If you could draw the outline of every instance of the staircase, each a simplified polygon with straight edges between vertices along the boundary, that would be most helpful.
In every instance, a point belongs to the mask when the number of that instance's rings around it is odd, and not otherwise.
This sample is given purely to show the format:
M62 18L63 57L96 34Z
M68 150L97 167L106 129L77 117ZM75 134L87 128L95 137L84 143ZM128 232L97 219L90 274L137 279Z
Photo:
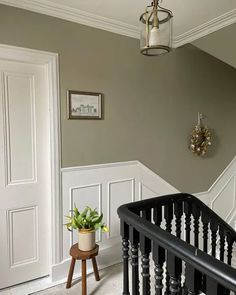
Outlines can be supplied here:
M123 250L123 295L148 295L152 294L159 295L195 295L199 294L214 295L223 295L236 294L236 269L231 265L235 265L235 261L232 257L236 243L236 232L232 228L207 206L193 195L179 193L127 204L119 207L118 212L120 219ZM151 267L154 263L154 275ZM129 259L131 259L131 270L129 264ZM150 255L152 260L150 265Z

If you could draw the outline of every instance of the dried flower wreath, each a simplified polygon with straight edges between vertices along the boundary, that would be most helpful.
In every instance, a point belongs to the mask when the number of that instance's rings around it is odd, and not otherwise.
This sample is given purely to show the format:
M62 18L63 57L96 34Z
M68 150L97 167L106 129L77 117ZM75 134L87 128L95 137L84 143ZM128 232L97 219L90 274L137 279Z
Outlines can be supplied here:
M193 153L199 156L205 156L208 150L208 147L212 145L211 138L212 140L212 136L211 133L207 127L202 125L203 114L198 113L198 123L194 128L191 134L190 143L190 149L192 152Z

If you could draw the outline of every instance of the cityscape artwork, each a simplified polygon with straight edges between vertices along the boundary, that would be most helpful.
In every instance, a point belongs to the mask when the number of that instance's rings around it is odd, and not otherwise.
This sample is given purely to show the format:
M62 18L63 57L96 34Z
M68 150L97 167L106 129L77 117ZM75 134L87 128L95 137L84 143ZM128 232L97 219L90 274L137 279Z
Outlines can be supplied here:
M69 89L68 94L68 107L69 113L68 115L69 119L101 119L102 115L101 96L103 96L99 93L82 92L78 91L70 91Z

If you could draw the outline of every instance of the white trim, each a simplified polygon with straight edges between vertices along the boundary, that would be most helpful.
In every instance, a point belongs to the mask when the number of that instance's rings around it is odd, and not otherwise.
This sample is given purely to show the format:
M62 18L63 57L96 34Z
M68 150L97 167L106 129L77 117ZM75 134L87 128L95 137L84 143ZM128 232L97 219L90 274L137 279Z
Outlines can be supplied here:
M114 181L109 181L107 184L107 225L110 230L111 226L111 185L113 184L117 184L121 183L130 182L132 183L132 187L131 202L135 202L135 178L127 178L123 179L118 179ZM115 238L118 236L113 236L112 238L109 230L107 233L107 237L108 239Z
M28 10L63 19L73 22L104 30L130 37L138 39L140 35L140 32L138 27L119 21L112 19L100 16L77 9L76 8L72 8L67 5L56 3L46 0L0 0L0 4L3 4Z
M100 183L95 183L84 185L74 186L70 187L69 192L69 208L71 213L74 207L73 196L73 191L85 188L97 187L99 188L98 201L99 205L98 206L98 211L100 215L102 212L102 183L98 182ZM96 239L96 243L100 243L102 240L102 233L100 229L99 231L99 235L98 233L99 239ZM70 247L72 247L73 243L73 231L71 231L70 234Z
M61 171L62 173L79 171L86 170L102 169L107 168L123 167L128 166L138 166L143 169L143 171L147 173L151 176L155 178L159 181L160 181L167 187L171 190L173 190L173 186L166 181L150 169L139 161L137 160L132 160L134 161L118 162L101 164L89 165L81 166L77 166L61 168ZM176 192L178 192L177 189Z
M219 198L221 194L233 179L234 181L234 186L232 191L233 205L232 209L231 209L225 217L224 220L231 225L235 221L236 215L236 206L235 208L236 202L236 180L235 173L236 157L233 158L233 159L228 165L222 172L216 180L211 186L209 189L204 192L197 193L193 194L197 197L207 205L214 211L214 205L215 201Z
M62 251L61 247L62 243L61 220L62 217L60 195L61 197L61 176L60 172L61 162L60 125L60 109L59 86L58 56L58 54L54 53L11 46L0 44L0 59L7 60L16 61L42 65L46 66L48 78L49 88L50 126L50 137L51 181L51 193L52 197L51 206L51 234L52 238L51 243L51 264L59 263L62 259Z
M233 9L233 10L226 13L209 21L190 30L180 35L175 37L173 42L173 46L177 48L185 44L190 43L198 39L216 31L223 28L236 22L236 9Z
M159 194L147 186L145 185L141 182L140 181L138 185L139 189L138 199L139 201L143 200L143 188L145 188L149 190L149 191L153 193L153 197L155 197L159 196Z
M60 171L61 167L61 141L60 118L60 106L59 83L59 65L58 54L53 54L54 58L48 64L48 73L50 84L50 112L51 118L50 122L51 156L51 167L53 167L51 176L52 182L52 201L51 205L52 217L52 263L59 263L62 259L62 230L60 225L62 224L62 212L61 189L61 175Z
M235 179L235 175L234 174L231 176L230 177L219 191L213 199L214 200L211 200L210 208L213 210L214 202L215 204L216 200L220 197L220 195L225 189L231 181L234 177Z
M136 160L134 161L120 162L110 163L100 164L90 165L80 166L66 167L61 169L62 174L63 173L67 172L71 172L85 170L99 169L106 168L111 168L123 166L127 166L138 165L140 162Z
M177 193L179 192L176 188L166 181L164 179L154 172L149 168L140 162L139 161L139 166L141 167L144 172L148 174L155 179L156 182L161 183L161 185L165 186L165 188L169 190L173 193Z
M109 18L86 12L79 9L73 8L66 5L52 2L49 0L0 0L0 4L4 4L10 6L16 7L51 16L88 26L104 30L118 34L138 39L140 38L140 28L126 23ZM184 33L173 38L173 47L177 48L185 44L190 43L198 39L218 30L236 22L236 8L207 22L196 27Z
M210 193L217 184L223 177L226 173L236 161L236 157L233 158L233 159L222 172L217 178L208 190L197 193L194 193L194 195L201 196L206 195L204 194Z

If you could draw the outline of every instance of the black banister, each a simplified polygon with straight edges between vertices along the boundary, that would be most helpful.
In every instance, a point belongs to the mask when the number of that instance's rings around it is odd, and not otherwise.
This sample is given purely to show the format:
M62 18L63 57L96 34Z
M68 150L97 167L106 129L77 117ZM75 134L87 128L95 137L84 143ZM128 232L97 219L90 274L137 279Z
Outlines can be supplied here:
M142 210L143 207L147 208L154 208L156 205L161 206L165 205L166 201L170 202L185 201L192 201L199 205L201 208L213 218L220 222L223 227L231 233L233 239L236 240L236 232L232 231L232 227L222 219L213 211L206 205L203 202L192 195L185 193L176 193L178 194L167 195L148 199L130 203L125 204L125 205L128 209L132 211L132 209L138 210ZM119 208L118 211L119 213Z
M169 230L165 230L156 224L145 218L141 214L137 214L137 212L150 212L154 208L154 221L159 219L156 212L160 212L160 206L172 206L178 202L189 202L200 209L204 214L208 214L214 221L220 223L220 228L226 232L229 242L229 247L232 247L234 241L236 241L236 234L234 230L207 206L195 197L188 194L174 194L131 203L119 207L118 212L122 226L132 227L132 230L136 230L136 235L139 235L146 239L148 243L152 242L153 248L156 245L169 253L167 257L174 257L186 263L186 269L195 269L199 272L198 276L202 274L202 288L204 288L215 282L220 285L216 288L222 288L225 290L230 290L236 292L236 269L225 263L217 259L205 252L173 235ZM181 286L181 279L170 277L171 287L176 286L176 290ZM168 218L173 213L169 208L166 212ZM173 273L173 264L169 263L167 265ZM196 211L195 215L198 220L200 213ZM179 294L177 292L173 291L173 294ZM181 215L183 206L182 208L180 205ZM222 295L225 293L215 293L218 294ZM190 282L186 278L186 283ZM122 293L126 295L130 293ZM151 249L147 251L150 253ZM162 260L161 267L163 262Z

